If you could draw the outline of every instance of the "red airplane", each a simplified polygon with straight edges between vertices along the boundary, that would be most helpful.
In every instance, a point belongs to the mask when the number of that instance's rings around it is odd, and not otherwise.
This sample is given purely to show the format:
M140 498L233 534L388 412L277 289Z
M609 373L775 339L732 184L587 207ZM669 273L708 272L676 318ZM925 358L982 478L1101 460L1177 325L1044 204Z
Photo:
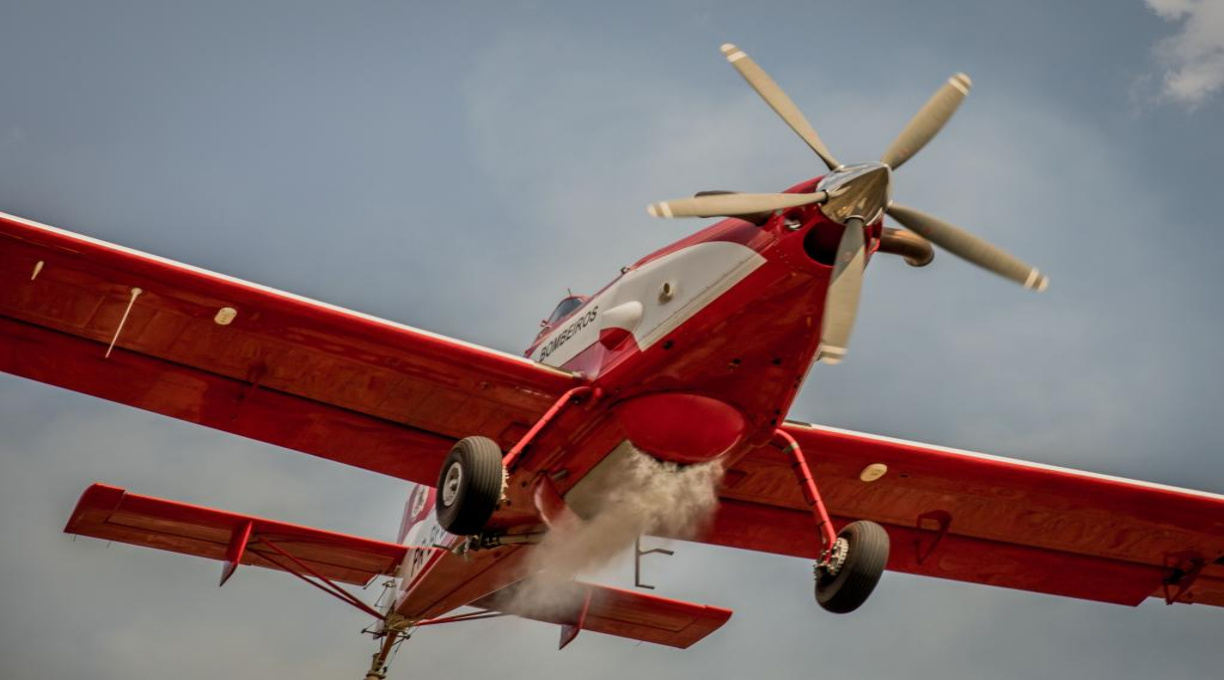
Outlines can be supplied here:
M900 255L917 267L931 262L933 245L1037 291L1048 282L1036 269L944 221L890 201L892 174L928 142L954 113L971 85L962 73L947 80L877 162L846 166L834 158L787 95L740 48L724 45L726 59L825 163L829 172L777 194L714 192L649 206L654 216L727 218L640 260L596 294L562 299L524 357L517 357L195 268L13 216L0 215L0 365L6 372L407 480L413 484L397 542L377 541L145 496L97 483L84 492L64 531L220 560L222 586L241 564L283 570L370 614L380 643L366 678L384 678L389 651L419 627L510 614L560 624L562 648L585 629L684 648L724 625L731 611L567 579L548 585L556 596L548 607L522 596L543 583L549 566L536 558L551 538L577 535L607 513L613 489L625 490L626 461L649 460L660 478L711 469L712 515L682 531L673 520L688 511L684 497L668 497L645 528L649 533L815 560L815 598L826 611L848 613L868 599L884 569L1132 606L1152 597L1172 603L1224 604L1224 496L786 420L789 408L815 362L835 364L846 354L866 263L878 253ZM390 576L386 600L372 606L341 587ZM885 213L907 229L883 227Z

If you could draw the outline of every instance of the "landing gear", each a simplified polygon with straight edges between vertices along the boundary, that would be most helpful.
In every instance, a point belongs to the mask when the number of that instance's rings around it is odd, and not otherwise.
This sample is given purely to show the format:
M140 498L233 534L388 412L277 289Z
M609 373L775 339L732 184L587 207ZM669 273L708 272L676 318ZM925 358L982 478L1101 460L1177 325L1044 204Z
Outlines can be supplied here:
M827 560L818 562L815 566L815 596L819 605L827 611L839 614L850 613L863 604L874 589L884 569L889 553L889 541L887 533L880 525L869 521L858 521L844 527L837 538Z
M370 667L363 680L385 680L392 655L398 645L406 641L409 637L406 622L398 622L394 627L389 625L382 631L382 641L379 646L379 650L373 655Z
M452 535L467 536L478 534L483 529L502 499L505 475L501 450L495 442L485 437L474 436L462 439L456 443L445 460L439 476L436 511L439 524Z
M816 577L815 594L818 604L827 611L840 614L852 612L862 605L874 589L885 567L889 552L889 537L881 525L868 521L859 521L846 525L840 533L834 534L833 526L807 462L797 441L784 430L778 429L775 434L786 444L782 451L791 461L793 471L814 517L821 544L820 556L814 567Z

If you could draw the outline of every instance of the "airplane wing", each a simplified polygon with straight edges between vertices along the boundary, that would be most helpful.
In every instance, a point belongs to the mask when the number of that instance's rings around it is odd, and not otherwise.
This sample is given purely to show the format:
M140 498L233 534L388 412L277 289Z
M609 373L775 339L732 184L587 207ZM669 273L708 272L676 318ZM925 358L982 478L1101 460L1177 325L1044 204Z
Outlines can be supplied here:
M468 435L486 435L508 448L578 379L572 374L509 355L153 256L0 212L0 369L6 372L416 482L432 484L452 441Z
M331 580L363 586L378 575L395 575L407 551L406 546L352 536L136 494L109 485L93 484L82 496L65 529L68 533L230 562L223 571L222 584L240 563L285 571L302 571L301 565Z
M1224 496L819 426L788 422L784 429L800 443L836 525L863 518L882 524L891 536L889 570L1134 606L1152 596L1174 602L1224 606ZM819 538L786 458L774 447L762 447L731 467L724 483L720 510L704 542L787 555L815 557ZM876 481L864 481L867 466L885 464L888 471Z

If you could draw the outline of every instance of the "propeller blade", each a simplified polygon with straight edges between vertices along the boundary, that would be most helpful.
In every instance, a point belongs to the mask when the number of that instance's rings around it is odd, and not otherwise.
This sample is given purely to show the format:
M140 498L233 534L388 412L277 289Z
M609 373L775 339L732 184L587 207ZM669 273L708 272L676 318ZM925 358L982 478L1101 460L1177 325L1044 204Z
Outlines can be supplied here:
M893 203L886 211L890 216L905 227L943 249L961 258L1036 291L1044 291L1048 285L1048 278L1039 271L1003 250L949 223L915 209Z
M721 46L721 50L731 64L758 94L803 140L824 162L830 171L841 166L824 144L800 110L789 97L764 70L759 67L747 54L734 45L729 43Z
M896 170L926 145L940 130L952 116L968 93L972 82L965 73L957 73L948 79L945 83L914 116L893 142L881 158L881 162Z
M817 359L830 365L839 363L845 356L857 313L865 263L864 223L860 218L852 218L847 221L840 241L833 272L828 286L821 330L822 335Z
M766 212L822 202L829 196L824 192L800 194L762 194L740 193L716 194L656 203L648 206L647 211L651 216L668 218L683 217L737 216Z

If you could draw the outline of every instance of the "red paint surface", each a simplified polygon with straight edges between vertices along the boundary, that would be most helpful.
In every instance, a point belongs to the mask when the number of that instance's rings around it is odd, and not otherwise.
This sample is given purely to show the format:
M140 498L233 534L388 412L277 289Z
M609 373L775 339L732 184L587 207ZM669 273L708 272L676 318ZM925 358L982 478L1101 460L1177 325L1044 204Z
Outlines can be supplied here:
M736 409L721 401L701 395L669 392L643 395L621 403L613 408L617 419L630 441L638 448L665 461L688 464L709 461L724 453L740 442L746 430L746 421Z
M454 439L475 434L489 436L508 448L514 427L529 427L564 391L578 382L572 376L509 356L124 249L0 216L0 368L12 373L395 476L433 484L441 458ZM109 360L102 358L135 287L142 289ZM236 308L238 317L227 327L213 322L222 307ZM29 278L38 261L45 263L35 280Z
M557 605L533 611L514 607L515 586L479 601L474 606L509 612L526 618L574 627L570 634L575 637L579 630L589 630L673 647L688 648L725 624L732 614L731 610L666 598L641 592L579 582L573 582L569 593L557 593ZM568 641L563 636L562 647Z
M909 573L1133 605L1150 596L1163 597L1163 579L1170 575L1166 559L1189 551L1209 563L1189 591L1187 601L1224 606L1224 566L1215 563L1224 556L1224 499L1066 470L1051 470L1014 461L986 459L921 444L887 441L853 433L816 429L791 424L785 428L802 446L830 513L839 525L859 518L882 523L894 540L888 568ZM775 553L815 557L815 542L803 530L811 525L805 501L793 481L793 473L779 450L762 447L736 463L728 473L722 510L706 542ZM872 463L888 464L889 472L876 482L860 482L861 469ZM938 512L951 517L945 537L937 541L939 526L927 518Z
M394 575L407 550L404 546L183 503L129 493L123 489L95 483L82 496L65 529L69 533L203 557L224 562L228 556L237 557L239 563L273 569L280 569L263 555L273 553L258 540L267 539L320 574L332 580L363 586L377 575ZM231 551L235 534L249 530L245 551Z
M613 350L632 337L632 332L628 329L616 327L601 329L599 336L599 343L606 349Z
M509 452L569 388L588 384L591 398L556 412L516 457L504 504L490 524L497 530L528 530L541 524L531 483L546 474L561 497L626 437L663 459L691 462L722 454L729 469L708 543L814 558L816 529L787 459L769 444L807 376L818 341L829 269L810 260L802 241L811 230L841 230L812 207L792 209L760 226L734 219L721 221L641 260L635 267L695 243L726 240L754 249L766 263L658 342L643 349L630 337L591 343L561 371L76 236L0 217L0 370L396 477L432 484L449 446L460 436L488 435ZM866 518L883 524L893 540L889 569L928 576L1125 604L1161 595L1175 560L1201 560L1205 566L1182 600L1224 606L1224 499L965 455L930 447L788 425L785 430L798 440L835 524ZM330 578L358 583L396 568L404 547L129 494L97 485L85 493L69 531L223 560L237 526L254 522L242 563L270 567L257 548L261 531ZM401 615L432 618L489 597L519 580L530 548L514 546L441 557L398 606ZM601 595L614 613L600 618L595 597L584 628L679 646L690 644L726 621L721 610L629 593ZM102 357L135 287L143 289L109 360ZM889 474L868 485L857 476L868 463L887 463ZM690 622L665 635L664 611ZM213 322L222 306L239 311L228 327ZM869 225L869 250L875 250L880 225ZM800 230L785 229L783 219L798 220ZM789 191L811 191L812 179Z

